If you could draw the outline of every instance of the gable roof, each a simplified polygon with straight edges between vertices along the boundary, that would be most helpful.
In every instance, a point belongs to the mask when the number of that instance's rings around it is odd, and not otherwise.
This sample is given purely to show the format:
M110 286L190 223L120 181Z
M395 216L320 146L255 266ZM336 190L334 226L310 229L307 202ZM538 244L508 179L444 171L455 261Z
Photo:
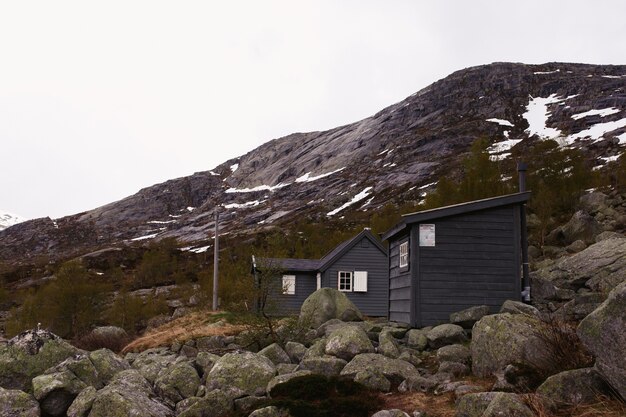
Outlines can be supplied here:
M365 237L386 256L387 251L380 241L372 233L369 229L365 229L352 238L343 242L329 252L319 260L313 259L277 258L258 258L259 263L286 271L313 272L322 272L343 256L359 242Z
M323 271L333 264L337 260L340 258L359 242L364 238L366 238L374 244L383 254L387 255L387 250L378 239L374 236L369 228L368 227L352 238L339 244L336 248L332 250L323 257L321 258L320 263L319 270Z
M403 220L391 229L383 234L383 240L387 240L406 229L409 225L456 215L488 209L503 206L525 203L530 197L530 192L518 193L472 201L413 213L403 215Z
M317 272L320 261L313 259L280 258L259 258L258 261L261 265L262 268L274 268L286 271Z

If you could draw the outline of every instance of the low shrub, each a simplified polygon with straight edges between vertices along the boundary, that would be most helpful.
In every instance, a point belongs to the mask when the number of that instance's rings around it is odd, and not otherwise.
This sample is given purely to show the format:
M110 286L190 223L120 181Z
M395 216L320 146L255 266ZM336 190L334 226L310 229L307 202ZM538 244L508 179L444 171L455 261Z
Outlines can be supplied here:
M277 385L271 392L272 399L264 405L287 409L292 417L365 417L382 408L383 403L380 397L362 385L351 380L334 377L327 377L320 375L309 375L295 378L283 384Z

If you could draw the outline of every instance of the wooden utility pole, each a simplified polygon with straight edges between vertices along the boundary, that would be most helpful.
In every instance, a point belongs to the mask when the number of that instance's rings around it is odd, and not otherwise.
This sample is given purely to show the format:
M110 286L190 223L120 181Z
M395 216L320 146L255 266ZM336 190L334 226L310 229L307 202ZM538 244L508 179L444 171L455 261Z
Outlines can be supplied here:
M213 293L212 308L214 311L218 310L218 286L219 282L218 278L219 264L219 214L217 206L215 209L215 224L214 247L214 266L213 289Z

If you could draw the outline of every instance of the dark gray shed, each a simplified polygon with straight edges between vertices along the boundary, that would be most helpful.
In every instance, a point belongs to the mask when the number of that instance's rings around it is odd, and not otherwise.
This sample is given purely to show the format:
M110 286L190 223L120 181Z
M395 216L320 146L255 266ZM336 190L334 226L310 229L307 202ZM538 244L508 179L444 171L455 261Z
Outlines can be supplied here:
M525 192L480 200L405 215L400 223L384 234L383 239L389 241L389 319L416 327L440 324L449 321L449 314L477 305L487 305L495 313L506 299L521 300L522 283L521 266L522 243L521 224L521 214L524 203L529 199L530 193Z
M287 313L294 313L298 311L306 298L316 290L322 287L335 288L345 293L350 300L358 307L363 314L374 316L386 316L388 311L388 297L389 271L387 261L388 257L387 250L369 229L365 229L351 239L344 241L320 259L264 258L258 260L260 270L265 265L269 265L273 269L280 270L283 275L283 287L287 290L275 295L280 312Z

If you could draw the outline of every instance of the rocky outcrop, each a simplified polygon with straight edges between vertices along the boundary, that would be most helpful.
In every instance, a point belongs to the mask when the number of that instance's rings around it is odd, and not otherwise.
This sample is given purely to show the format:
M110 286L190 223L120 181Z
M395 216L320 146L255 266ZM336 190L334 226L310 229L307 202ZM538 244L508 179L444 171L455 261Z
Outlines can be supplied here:
M321 288L313 293L303 302L300 312L300 322L304 325L316 328L331 319L340 319L346 321L345 318L348 317L358 320L362 320L362 315L358 308L351 302L345 294L335 289L329 288Z
M374 348L365 331L356 326L344 326L332 332L329 336L326 342L325 349L326 354L340 358L349 361L358 354L374 352Z
M7 389L15 389L32 392L31 380L53 366L74 355L81 353L81 351L50 332L42 330L30 330L14 337L5 345L0 345L0 386Z
M555 264L543 269L534 272L533 276L550 282L559 288L570 289L576 291L583 287L596 291L607 292L620 283L626 281L626 238L612 238L601 241L574 255L560 259ZM554 294L553 298L558 295Z
M585 368L562 372L549 377L536 391L548 405L549 407L554 408L579 405L589 403L597 402L602 395L606 395L609 391L607 385L597 372L591 368Z
M457 312L450 314L450 323L463 327L465 329L471 329L474 324L483 317L489 313L489 307L485 305L480 306L476 306Z
M393 359L377 354L366 354L356 355L341 371L341 375L353 378L360 372L375 369L379 370L383 375L393 383L397 384L407 379L420 377L419 371L410 363L397 359Z
M428 342L428 346L433 349L437 349L446 345L461 343L467 340L462 327L454 324L443 324L433 328L426 335Z
M596 356L596 368L598 372L616 391L626 401L626 281L612 290L606 301L597 309L581 321L577 330L577 334L586 347Z

